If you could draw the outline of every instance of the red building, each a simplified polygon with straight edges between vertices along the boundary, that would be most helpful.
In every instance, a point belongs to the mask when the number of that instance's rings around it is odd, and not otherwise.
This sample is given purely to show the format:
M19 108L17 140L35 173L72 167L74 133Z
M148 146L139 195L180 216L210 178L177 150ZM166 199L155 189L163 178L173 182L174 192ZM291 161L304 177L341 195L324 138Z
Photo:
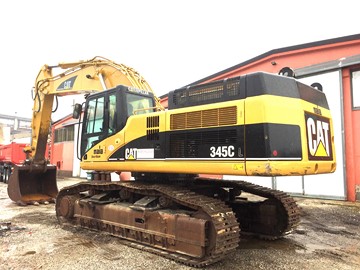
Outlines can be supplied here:
M50 163L56 165L58 174L60 176L73 177L71 176L80 177L80 164L77 159L76 152L77 142L76 144L75 130L74 130L77 126L78 121L72 118L72 114L52 124L52 138L50 148Z
M337 155L337 169L334 174L299 177L276 177L270 178L256 177L247 177L247 180L303 196L336 199L345 199L351 201L360 200L360 141L359 137L360 129L360 35L355 35L314 42L272 50L249 60L189 84L194 85L237 76L257 71L261 71L291 75L308 84L320 83L328 99L334 122L336 151ZM74 155L74 146L73 141L61 141L54 137L52 162L58 165L60 171L71 172L71 167L76 167L71 159ZM59 134L69 125L74 127L74 123L68 117L55 123L53 129ZM167 107L167 96L162 96L163 106ZM230 178L233 176L224 176Z

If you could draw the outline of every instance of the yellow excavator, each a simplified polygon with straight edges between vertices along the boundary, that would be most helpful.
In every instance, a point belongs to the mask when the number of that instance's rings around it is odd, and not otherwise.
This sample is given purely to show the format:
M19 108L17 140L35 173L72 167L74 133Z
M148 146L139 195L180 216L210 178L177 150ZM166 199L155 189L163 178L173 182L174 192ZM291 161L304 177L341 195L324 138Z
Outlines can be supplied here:
M23 204L56 200L56 215L61 224L99 230L122 238L126 244L139 248L194 267L202 267L221 260L236 249L241 235L252 235L266 239L277 239L289 233L299 222L299 210L294 200L288 194L243 181L218 180L203 176L211 174L253 176L283 176L317 174L334 172L336 168L332 118L324 93L292 78L261 72L254 73L209 83L181 88L168 93L168 109L164 110L148 84L134 69L97 57L88 61L56 65L66 71L54 77L50 71L55 67L45 66L40 72L35 84L32 145L27 149L28 159L25 165L16 167L9 180L8 195L14 201ZM81 135L78 139L82 169L93 171L93 180L83 182L58 190L56 183L56 167L48 164L44 157L54 96L60 96L75 93L89 93L84 104L75 104L73 114L81 126ZM112 181L107 177L98 177L112 172L131 172L134 181Z

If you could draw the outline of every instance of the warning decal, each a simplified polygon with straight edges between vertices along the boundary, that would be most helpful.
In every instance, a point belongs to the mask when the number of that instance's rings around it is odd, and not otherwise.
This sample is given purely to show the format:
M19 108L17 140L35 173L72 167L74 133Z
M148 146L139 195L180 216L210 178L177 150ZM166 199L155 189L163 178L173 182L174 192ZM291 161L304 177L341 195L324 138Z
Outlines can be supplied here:
M330 123L329 119L316 115L309 113L305 113L305 117L307 134L307 140L308 152L309 160L333 160L332 149L331 134L330 127Z

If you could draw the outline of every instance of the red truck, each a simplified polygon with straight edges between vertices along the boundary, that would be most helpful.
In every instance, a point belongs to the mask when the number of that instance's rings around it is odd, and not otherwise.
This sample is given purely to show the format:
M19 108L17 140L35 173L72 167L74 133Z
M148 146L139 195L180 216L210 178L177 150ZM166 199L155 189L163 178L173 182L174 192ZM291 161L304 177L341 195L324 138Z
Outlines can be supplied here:
M23 148L28 144L22 143L14 143L13 141L13 143L5 145L0 145L0 182L2 182L7 183L12 170L12 168L14 164L18 165L23 163L25 161L26 157L24 151L23 153Z

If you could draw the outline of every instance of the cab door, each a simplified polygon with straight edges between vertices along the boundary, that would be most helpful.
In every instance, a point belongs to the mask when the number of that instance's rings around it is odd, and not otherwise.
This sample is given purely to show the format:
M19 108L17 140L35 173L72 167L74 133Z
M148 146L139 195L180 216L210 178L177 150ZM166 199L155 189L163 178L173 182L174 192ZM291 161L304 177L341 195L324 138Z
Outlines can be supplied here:
M120 110L121 105L119 101L121 98L115 88L114 90L101 92L88 97L85 107L84 119L82 128L81 147L81 156L84 156L86 152L96 144L119 131L123 125L124 120L120 117L124 114Z

